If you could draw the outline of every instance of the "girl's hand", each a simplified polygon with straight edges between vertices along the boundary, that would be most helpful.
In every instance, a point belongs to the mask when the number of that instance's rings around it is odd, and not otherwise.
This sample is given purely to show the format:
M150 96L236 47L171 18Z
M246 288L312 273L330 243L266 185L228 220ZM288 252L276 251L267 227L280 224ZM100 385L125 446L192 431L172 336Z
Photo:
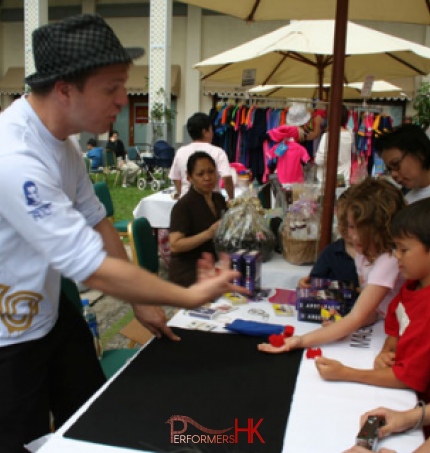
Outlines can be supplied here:
M322 356L315 358L315 364L317 368L319 373L323 379L333 381L341 380L341 376L343 371L345 367L341 362L334 360Z
M287 352L295 349L302 348L302 338L299 336L293 336L284 339L284 345L280 347L273 346L269 343L263 343L258 345L258 350L263 352L270 353L275 353L273 354Z
M381 351L376 357L374 363L374 369L378 369L383 368L392 367L395 361L395 353L390 351Z
M309 276L302 278L299 281L297 286L300 288L310 288L311 286L311 277Z

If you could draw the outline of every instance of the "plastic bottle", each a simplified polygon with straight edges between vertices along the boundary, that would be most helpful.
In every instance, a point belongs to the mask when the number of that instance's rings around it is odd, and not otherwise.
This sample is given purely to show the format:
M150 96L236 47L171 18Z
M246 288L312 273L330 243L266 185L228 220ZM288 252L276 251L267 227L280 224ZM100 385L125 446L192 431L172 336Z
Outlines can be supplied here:
M95 313L93 309L90 305L88 299L82 299L81 301L83 308L83 315L93 336L94 344L97 355L100 360L104 352L103 351L102 346L99 335L97 318Z

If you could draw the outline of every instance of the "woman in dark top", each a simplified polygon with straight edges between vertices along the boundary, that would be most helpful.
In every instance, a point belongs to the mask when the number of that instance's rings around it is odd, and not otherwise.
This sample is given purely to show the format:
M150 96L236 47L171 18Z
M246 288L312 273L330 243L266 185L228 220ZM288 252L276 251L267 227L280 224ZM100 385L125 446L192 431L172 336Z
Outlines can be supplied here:
M188 287L197 281L196 273L197 263L203 252L215 253L213 238L220 222L221 217L226 208L226 203L222 195L214 191L217 180L217 172L215 162L211 156L204 152L198 151L191 155L187 163L187 177L191 184L189 192L179 200L173 208L171 215L169 240L172 254L169 269L169 278L172 282Z

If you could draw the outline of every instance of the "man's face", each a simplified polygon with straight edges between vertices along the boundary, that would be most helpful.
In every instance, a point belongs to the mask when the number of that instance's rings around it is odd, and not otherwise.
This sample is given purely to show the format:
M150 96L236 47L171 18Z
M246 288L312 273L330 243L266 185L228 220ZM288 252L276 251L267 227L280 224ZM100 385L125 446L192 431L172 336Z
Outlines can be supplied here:
M107 132L121 110L127 103L127 95L125 87L125 83L128 77L128 64L119 64L101 68L94 74L89 77L86 82L82 91L72 84L70 87L70 121L73 121L72 127L80 131L84 130L96 134Z

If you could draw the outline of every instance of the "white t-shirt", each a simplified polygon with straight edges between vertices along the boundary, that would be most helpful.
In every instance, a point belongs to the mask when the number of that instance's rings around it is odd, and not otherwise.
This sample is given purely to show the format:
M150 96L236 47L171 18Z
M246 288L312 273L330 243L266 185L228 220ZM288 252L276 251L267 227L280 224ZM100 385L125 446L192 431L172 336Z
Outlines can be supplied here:
M188 192L190 185L187 179L187 163L190 156L198 151L203 151L209 154L215 161L218 173L221 178L228 176L231 176L231 170L229 164L228 158L225 152L222 148L213 145L209 143L199 142L194 142L188 145L180 147L176 152L172 166L170 170L169 177L172 180L181 180L181 197ZM217 182L216 191L220 192L219 182Z
M367 284L376 285L388 288L390 289L384 298L380 303L377 310L379 314L385 317L389 303L397 294L404 281L404 279L399 271L397 259L392 255L388 253L384 253L377 258L373 263L370 263L364 255L357 254L355 258L355 263L360 284L362 290Z
M351 131L342 129L340 134L339 143L338 159L337 174L343 174L346 185L349 185L351 170L351 158L353 139L354 141L353 135ZM318 167L317 170L317 178L321 183L324 179L326 154L326 149L328 138L327 133L324 133L321 138L315 158L315 162Z
M413 203L422 199L429 198L430 196L430 186L428 186L423 188L417 189L413 189L408 192L405 196L405 198L408 204L409 204Z
M0 115L0 134L3 144L0 148L0 190L3 195L0 205L0 338L0 347L42 337L50 331L57 320L61 275L80 281L85 280L99 267L106 256L101 236L91 228L105 217L105 209L96 196L85 168L81 153L73 139L59 140L48 131L25 98L16 101Z

